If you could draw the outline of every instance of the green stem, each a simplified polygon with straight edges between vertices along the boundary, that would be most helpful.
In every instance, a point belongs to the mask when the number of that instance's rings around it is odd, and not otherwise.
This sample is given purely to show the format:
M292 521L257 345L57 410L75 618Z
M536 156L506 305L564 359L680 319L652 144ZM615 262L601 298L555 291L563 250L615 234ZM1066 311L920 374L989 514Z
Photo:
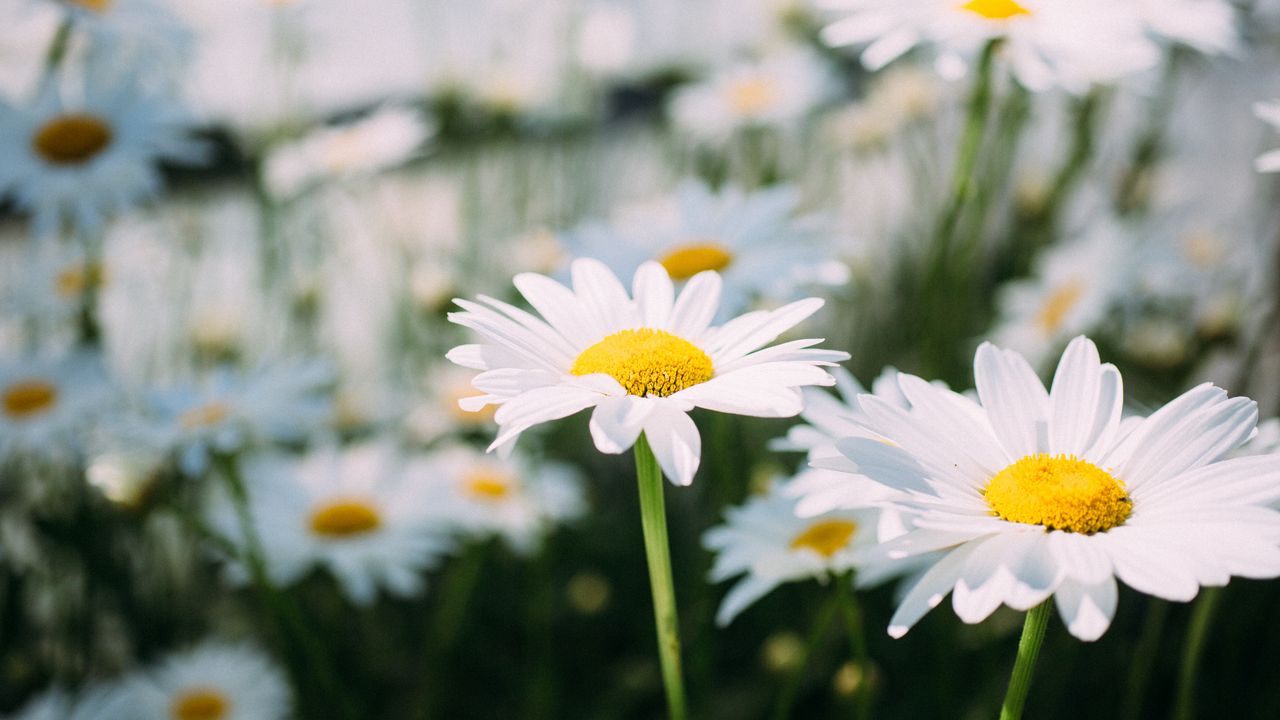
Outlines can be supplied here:
M973 176L975 165L985 133L987 120L992 100L992 80L994 59L999 43L998 39L986 43L979 61L974 86L968 102L965 124L952 178L952 187L948 202L942 215L936 240L939 246L938 253L945 257L961 212L976 187Z
M805 647L804 654L791 673L774 709L772 717L776 720L787 720L791 714L791 708L798 694L802 682L813 656L819 647L827 632L838 608L838 598L833 595L822 606L809 634Z
M861 684L856 690L856 717L860 720L868 720L871 716L871 703L872 697L870 681L871 665L864 630L864 625L861 609L854 594L850 588L852 580L848 573L835 579L837 597L844 619L849 638L854 663L861 673Z
M45 83L52 82L54 75L60 66L67 52L73 24L72 16L68 15L61 22L51 42L45 58L43 77Z
M1133 653L1125 698L1120 717L1126 720L1136 720L1140 717L1143 703L1169 607L1168 603L1153 597L1148 599L1147 610L1140 639Z
M1205 588L1194 606L1187 638L1184 647L1179 673L1179 683L1174 716L1175 720L1191 720L1194 716L1194 699L1197 673L1210 627L1223 593L1222 587Z
M1029 611L1026 616L1013 670L1001 711L1000 720L1017 720L1021 717L1032 679L1034 668L1046 631L1049 618L1052 612L1052 600L1047 600Z
M681 669L679 628L673 582L664 501L662 472L643 433L638 439L634 447L642 526L654 608L654 614L662 673L671 720L685 720L687 716L685 695Z

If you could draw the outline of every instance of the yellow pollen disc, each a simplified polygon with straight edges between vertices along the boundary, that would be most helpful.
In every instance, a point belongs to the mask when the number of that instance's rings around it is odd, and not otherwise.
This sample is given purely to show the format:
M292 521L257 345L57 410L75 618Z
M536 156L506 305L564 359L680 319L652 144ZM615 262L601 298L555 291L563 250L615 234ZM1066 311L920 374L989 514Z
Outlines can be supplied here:
M659 260L673 280L686 280L703 271L721 271L733 261L733 255L724 247L716 243L708 242L706 243L691 243L675 247L662 256Z
M369 503L357 500L344 500L321 505L314 510L310 518L310 527L315 534L331 538L348 538L371 532L379 528L381 524L381 518L377 509Z
M961 5L961 9L967 10L988 19L995 20L1004 20L1021 15L1030 15L1031 11L1014 0L971 0Z
M1055 333L1061 326L1065 320L1067 315L1080 299L1084 292L1084 285L1076 279L1057 288L1052 292L1036 314L1036 321L1046 333Z
M605 373L617 380L630 395L665 397L697 384L710 380L714 374L713 364L709 356L699 348L686 340L662 330L642 328L624 330L613 334L584 350L575 361L570 371L574 375Z
M31 141L35 151L46 161L55 165L78 165L89 161L110 145L113 135L111 128L102 120L91 115L73 113L57 116L38 129Z
M777 95L777 90L773 82L766 78L760 77L754 77L735 83L730 90L730 103L734 111L742 115L755 115L761 113L774 103Z
M86 290L99 288L106 284L106 272L101 262L91 262L87 266L79 264L66 267L58 273L55 279L56 291L60 297L71 299L80 297Z
M214 402L185 411L178 420L182 428L189 430L212 426L225 420L231 413L230 407L223 403Z
M174 720L221 720L230 716L231 703L222 693L213 689L200 688L187 691L175 698L171 706L171 715Z
M490 470L478 470L467 477L464 482L464 488L467 494L476 500L493 502L506 499L513 491L512 478L505 474Z
M26 419L52 409L56 405L58 398L58 391L55 385L40 379L27 379L14 382L4 389L3 398L3 410L7 416L17 419Z
M815 523L793 538L790 544L792 550L808 549L828 558L847 546L857 531L857 524L848 520L828 520Z
M1132 511L1132 502L1123 483L1098 466L1073 456L1037 454L1024 457L1001 471L990 481L984 491L985 498L994 515L1011 522L1041 525L1047 528L1085 534L1104 532L1124 523Z

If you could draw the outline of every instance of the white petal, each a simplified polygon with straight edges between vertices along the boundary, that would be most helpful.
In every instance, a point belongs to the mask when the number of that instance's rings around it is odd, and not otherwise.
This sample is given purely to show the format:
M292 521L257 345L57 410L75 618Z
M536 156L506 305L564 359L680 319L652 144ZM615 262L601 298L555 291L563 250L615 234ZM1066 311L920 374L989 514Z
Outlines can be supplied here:
M700 337L708 328L718 310L722 286L720 274L713 272L703 272L697 274L687 282L676 300L666 328L674 334L687 339Z
M602 394L589 390L562 385L535 389L521 394L501 405L495 414L495 421L501 426L501 431L488 450L493 450L514 440L523 431L536 424L566 417L593 405L602 399Z
M652 400L628 396L626 397L608 398L600 402L593 411L589 425L591 434L597 449L606 454L619 454L632 447L643 428L644 421L655 405Z
M1117 602L1117 587L1113 577L1108 576L1096 584L1086 584L1072 580L1064 581L1055 593L1056 605L1069 632L1078 639L1088 642L1094 641L1101 637L1108 628L1114 615Z
M658 402L645 421L644 433L655 456L665 475L674 484L684 487L691 484L700 462L700 436L694 423L687 413L669 404Z
M920 578L902 600L890 621L888 632L891 637L898 638L904 636L912 626L930 610L937 606L953 588L959 578L964 565L979 543L970 541L951 552L922 574Z
M1152 538L1137 528L1122 526L1094 536L1102 540L1114 567L1116 576L1126 584L1140 592L1173 601L1187 601L1194 598L1199 588L1195 575L1185 558L1157 543L1149 542Z
M1095 345L1082 335L1074 339L1068 346L1056 370L1050 395L1049 452L1055 454L1073 454L1080 457L1087 457L1100 439L1113 436L1120 422L1123 399L1121 376L1114 366L1102 364Z
M780 335L803 321L823 306L824 302L821 298L809 298L791 303L776 310L766 313L753 322L733 327L733 332L727 332L731 325L726 324L714 338L710 350L713 359L719 364L728 363L753 351L776 339ZM750 316L755 317L755 313L751 313L738 319Z
M642 325L651 328L664 328L668 326L673 307L674 297L674 289L670 276L663 266L655 262L646 262L640 266L633 279L633 292Z
M716 615L716 624L721 627L727 626L739 614L745 609L775 588L778 584L775 580L753 576L748 576L736 584L726 595Z
M1112 565L1108 555L1098 542L1090 536L1059 531L1053 531L1048 534L1048 548L1056 564L1065 576L1087 585L1097 584L1112 574Z
M575 346L584 348L609 332L609 328L594 327L587 322L585 312L579 300L572 290L546 276L534 273L522 273L515 276L514 285L543 318Z
M1038 453L1047 447L1049 397L1042 384L1026 360L1016 352L999 349L989 343L984 343L978 349L975 359L975 380L982 405L986 409L995 433L1011 457L1018 458Z

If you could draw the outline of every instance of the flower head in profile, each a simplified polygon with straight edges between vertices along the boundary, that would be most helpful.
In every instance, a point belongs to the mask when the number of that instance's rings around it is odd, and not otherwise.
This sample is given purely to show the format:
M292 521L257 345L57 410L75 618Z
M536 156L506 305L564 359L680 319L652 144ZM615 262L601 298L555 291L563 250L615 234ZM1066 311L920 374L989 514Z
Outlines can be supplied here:
M156 667L135 674L123 686L131 711L129 716L144 720L283 720L290 716L292 704L291 692L283 671L268 655L251 643L210 640L190 649L167 656Z
M480 371L472 383L483 395L461 401L469 409L499 404L494 418L501 429L490 449L505 448L529 428L591 408L590 432L598 450L613 454L625 452L643 431L665 475L679 486L691 483L701 458L700 435L688 413L697 407L728 413L766 417L790 417L803 409L800 387L834 383L823 367L848 358L846 353L813 348L821 340L803 339L765 347L821 307L821 299L800 300L775 310L750 312L718 326L711 325L719 307L721 279L714 271L692 276L677 297L668 271L655 261L643 264L635 273L632 295L600 261L580 258L571 265L572 288L535 273L517 275L513 283L542 318L498 300L482 296L479 302L456 300L462 311L450 315L451 320L474 330L485 342L455 348L447 355L452 362Z
M1002 604L1025 611L1053 597L1069 632L1083 640L1095 640L1105 632L1116 610L1118 579L1141 592L1169 600L1190 601L1202 586L1224 586L1231 576L1269 578L1280 575L1280 513L1267 506L1280 498L1280 461L1275 456L1224 458L1252 436L1257 419L1256 404L1208 384L1193 388L1146 418L1121 424L1122 382L1116 367L1101 362L1093 342L1079 336L1065 350L1048 391L1021 355L984 343L974 360L978 402L903 373L898 381L912 408L909 412L870 395L858 399L869 428L889 442L849 437L838 445L861 473L910 495L902 504L916 514L913 529L865 553L858 561L893 562L926 553L941 553L903 598L890 623L890 635L901 636L950 592L956 614L967 623L980 622Z

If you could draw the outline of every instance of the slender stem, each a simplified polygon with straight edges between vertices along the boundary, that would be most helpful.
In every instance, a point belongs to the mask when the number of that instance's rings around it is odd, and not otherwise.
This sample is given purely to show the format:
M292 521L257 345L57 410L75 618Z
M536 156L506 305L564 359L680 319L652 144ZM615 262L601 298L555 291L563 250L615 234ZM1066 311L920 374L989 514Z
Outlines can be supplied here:
M835 579L836 593L844 619L849 638L854 663L861 673L861 683L856 692L857 701L856 716L860 720L868 720L871 716L871 704L872 696L870 682L871 665L864 630L864 625L861 609L850 587L852 580L848 573Z
M1001 711L1000 720L1017 720L1021 718L1034 671L1034 667L1045 635L1049 618L1052 612L1052 600L1047 600L1029 611L1026 616L1013 670Z
M643 534L649 571L661 667L671 720L685 720L687 716L685 695L681 669L679 632L667 530L662 472L643 433L638 439L634 447Z
M43 79L45 83L52 82L54 76L60 66L67 52L73 24L73 18L68 14L61 22L51 42L46 55L43 72Z
M961 212L972 194L976 185L973 176L975 165L984 136L992 97L992 80L994 59L999 43L998 39L987 42L979 61L974 86L968 102L965 124L952 178L952 187L949 199L942 216L936 240L941 246L941 254L945 255L947 246L950 242Z
M1168 611L1169 603L1153 597L1148 599L1147 610L1140 639L1133 652L1126 694L1120 717L1125 720L1137 720L1141 715L1143 702Z
M808 636L803 655L791 673L774 709L772 717L776 720L787 720L791 714L791 708L797 696L802 682L813 656L826 636L828 630L838 608L838 598L832 594L822 606Z
M1174 716L1175 720L1190 720L1195 717L1194 700L1197 673L1209 629L1222 596L1223 588L1211 587L1204 590L1194 605L1187 638L1184 648L1179 673L1179 683Z

